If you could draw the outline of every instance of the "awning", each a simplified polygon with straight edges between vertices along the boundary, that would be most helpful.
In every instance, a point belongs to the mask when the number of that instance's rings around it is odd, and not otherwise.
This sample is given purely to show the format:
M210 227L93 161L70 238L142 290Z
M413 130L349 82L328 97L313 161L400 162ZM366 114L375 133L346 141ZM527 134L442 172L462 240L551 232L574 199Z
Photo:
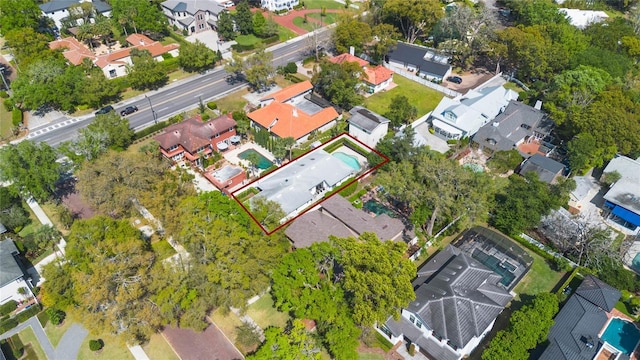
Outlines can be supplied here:
M616 206L611 213L622 219L636 226L640 226L640 215L637 214L622 207L618 206Z
M450 125L444 122L437 119L433 119L432 124L433 122L433 126L438 128L452 135L461 135L463 131Z
M240 136L236 136L238 135L230 137L230 141L233 145L234 144L240 143L241 139Z
M217 145L218 150L227 150L229 145L224 142L218 142Z

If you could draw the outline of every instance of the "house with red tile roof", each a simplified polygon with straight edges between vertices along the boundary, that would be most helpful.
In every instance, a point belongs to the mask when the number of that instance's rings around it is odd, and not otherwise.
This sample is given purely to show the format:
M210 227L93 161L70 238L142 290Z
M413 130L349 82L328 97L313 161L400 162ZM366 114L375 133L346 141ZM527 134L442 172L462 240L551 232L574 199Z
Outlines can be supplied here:
M334 126L340 114L327 102L314 96L311 92L313 87L309 80L283 89L260 99L262 107L248 114L252 127L268 131L273 137L280 138L293 137L298 142L306 141L311 133L325 131Z
M376 93L387 88L392 84L394 71L388 69L381 65L375 66L371 66L368 61L362 59L350 53L345 53L336 56L329 59L329 61L336 64L340 64L348 62L354 62L361 66L363 70L361 78L364 91L370 94Z
M164 61L163 55L167 53L175 57L179 55L179 44L174 44L162 45L160 42L152 40L146 36L141 34L132 34L127 37L127 42L131 46L101 54L96 54L92 51L84 44L72 37L68 37L50 42L49 47L54 50L59 49L64 49L63 55L69 63L76 65L80 65L85 58L90 59L92 63L101 68L105 76L110 79L126 75L126 67L133 64L130 54L131 50L135 48L148 51L156 61Z
M177 162L183 160L187 160L193 165L198 166L202 166L202 159L210 156L216 151L223 151L227 149L231 143L232 137L236 136L236 123L233 119L230 114L225 114L204 123L199 115L193 117L165 128L163 133L154 138L159 144L160 150L163 156Z

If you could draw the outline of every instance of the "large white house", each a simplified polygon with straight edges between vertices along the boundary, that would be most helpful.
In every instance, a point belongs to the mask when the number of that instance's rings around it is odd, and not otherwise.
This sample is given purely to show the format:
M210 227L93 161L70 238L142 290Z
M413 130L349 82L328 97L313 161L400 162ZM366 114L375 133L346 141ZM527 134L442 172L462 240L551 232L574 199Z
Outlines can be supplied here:
M271 11L291 10L295 6L299 5L299 0L261 0L261 6Z
M111 7L107 2L100 0L51 0L39 5L42 12L45 16L53 20L58 29L62 28L62 21L70 15L74 6L83 3L92 3L95 13L108 17L110 17ZM79 23L74 25L80 25Z
M219 3L213 0L168 0L161 3L162 10L168 21L171 26L175 26L182 31L186 31L189 35L211 29L216 29L218 17L219 13L226 10Z
M430 117L431 124L437 135L448 140L453 139L455 140L473 136L481 127L490 122L498 115L503 112L511 100L517 100L519 94L513 90L507 89L502 86L494 86L471 90L466 94L452 99L444 97L433 111Z
M33 297L31 290L30 278L24 270L18 258L19 252L11 238L0 241L0 305L13 300L19 303L27 297ZM19 289L24 288L24 291Z

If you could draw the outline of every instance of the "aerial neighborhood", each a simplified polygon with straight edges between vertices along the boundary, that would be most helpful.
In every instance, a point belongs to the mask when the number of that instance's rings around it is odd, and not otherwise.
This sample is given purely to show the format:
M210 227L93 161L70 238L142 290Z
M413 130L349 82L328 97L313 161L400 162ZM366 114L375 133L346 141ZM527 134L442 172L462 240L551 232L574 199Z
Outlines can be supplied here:
M0 360L113 359L158 360L278 360L282 359L391 360L640 360L640 0L0 0Z

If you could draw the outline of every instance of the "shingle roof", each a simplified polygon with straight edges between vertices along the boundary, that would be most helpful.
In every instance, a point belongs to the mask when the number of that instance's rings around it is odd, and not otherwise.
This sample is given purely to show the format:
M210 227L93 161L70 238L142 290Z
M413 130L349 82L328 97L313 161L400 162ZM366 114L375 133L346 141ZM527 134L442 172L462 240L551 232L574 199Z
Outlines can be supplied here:
M252 112L246 115L252 120L271 132L281 138L293 137L296 140L327 124L336 119L339 115L333 107L327 107L312 115L310 115L299 109L295 105L274 101L268 105Z
M577 294L586 299L592 303L608 312L612 310L620 298L621 292L592 275L587 275L576 291Z
M423 47L416 45L398 42L395 48L390 51L387 56L390 61L409 64L416 66L421 71L436 75L442 77L447 74L447 73L451 67L449 64L439 62L426 59L424 58L430 50L429 48Z
M510 293L498 284L502 277L469 256L454 249L446 249L445 256L437 258L440 262L440 268L436 271L427 271L425 276L421 276L414 281L416 298L406 309L418 315L436 334L446 339L459 348L465 347L472 338L479 336L488 328L512 297ZM437 266L435 262L431 266Z
M552 183L559 174L561 174L564 169L564 165L554 160L539 154L535 154L526 160L519 173L523 175L529 172L534 172L538 174L538 178L542 181L548 183Z
M19 278L23 277L24 275L14 255L19 253L12 239L6 239L1 241L0 242L0 288L7 284L12 282Z
M482 126L474 136L473 141L483 146L496 151L514 149L517 143L521 141L527 136L533 135L535 129L545 116L543 112L523 103L511 100L503 112L497 116L493 121Z
M52 0L39 5L40 9L45 13L52 13L57 11L66 10L73 5L81 3L81 0ZM105 1L97 0L93 0L92 3L94 7L98 13L102 13L111 10L111 7Z
M379 126L390 122L390 120L381 115L378 114L361 106L357 106L352 108L349 112L351 116L348 120L348 122L368 131L371 132Z
M215 15L219 14L219 13L225 9L217 2L212 0L168 0L161 3L161 6L171 11L178 12L185 12L193 16L199 11L207 11Z
M286 102L292 98L312 90L313 86L309 80L307 80L302 82L295 84L275 92L264 97L260 99L260 101L273 100L279 102Z
M295 248L310 247L313 243L327 241L330 235L344 238L358 235L353 233L342 223L333 217L328 215L321 211L311 211L304 214L291 223L291 225L285 230L285 234L293 243Z
M163 149L168 149L179 144L189 152L193 153L203 146L211 144L211 140L217 133L221 133L231 128L236 126L236 122L228 115L226 114L206 122L202 122L201 117L198 116L187 119L177 124L172 125L166 128L162 134L158 135L154 138Z

